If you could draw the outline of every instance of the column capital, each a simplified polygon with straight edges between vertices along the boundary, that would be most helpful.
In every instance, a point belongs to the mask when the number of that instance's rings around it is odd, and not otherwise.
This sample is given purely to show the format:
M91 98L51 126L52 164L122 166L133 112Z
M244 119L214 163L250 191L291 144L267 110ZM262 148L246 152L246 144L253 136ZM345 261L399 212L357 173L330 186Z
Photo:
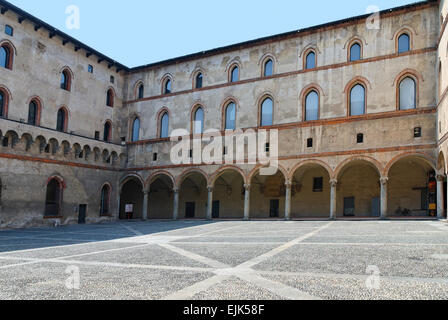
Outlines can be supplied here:
M285 184L286 188L291 188L292 184L292 182L288 180L284 182L286 183Z
M389 178L387 177L381 177L380 180L380 184L382 185L386 185L388 182Z
M142 191L144 195L147 195L151 192L149 190L145 189L142 190Z
M330 182L330 186L332 187L336 187L338 183L338 180L336 179L331 179Z
M207 189L209 193L212 192L213 192L214 188L213 186L207 186Z
M245 190L250 191L251 185L249 184L244 184L244 188Z
M175 193L179 193L179 188L173 188L173 192Z
M442 182L444 182L445 178L445 175L438 174L436 177L437 181Z

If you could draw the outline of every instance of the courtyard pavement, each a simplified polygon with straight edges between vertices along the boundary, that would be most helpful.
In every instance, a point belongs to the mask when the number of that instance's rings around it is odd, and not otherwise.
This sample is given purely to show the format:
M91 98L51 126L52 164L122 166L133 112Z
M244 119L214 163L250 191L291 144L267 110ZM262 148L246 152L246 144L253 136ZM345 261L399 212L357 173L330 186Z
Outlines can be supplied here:
M433 221L290 221L221 221L211 222L199 221L143 222L134 221L92 225L0 231L0 299L92 299L211 300L356 299L448 299L448 223Z

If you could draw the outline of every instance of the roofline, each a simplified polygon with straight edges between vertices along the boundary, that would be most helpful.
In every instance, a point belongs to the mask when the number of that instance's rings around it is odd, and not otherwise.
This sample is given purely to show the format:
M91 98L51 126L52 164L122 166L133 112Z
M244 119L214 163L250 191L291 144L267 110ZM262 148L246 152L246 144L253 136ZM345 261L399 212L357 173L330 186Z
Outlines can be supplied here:
M119 72L122 70L129 71L130 68L101 53L85 44L54 27L30 14L23 10L4 0L0 0L1 11L0 12L3 16L9 10L15 13L19 16L19 24L26 20L32 22L35 26L35 27L48 29L50 38L57 36L63 39L63 44L69 43L69 42L74 44L76 48L85 50L87 54L91 55L95 55L99 58L99 63L106 60L109 64L109 68L116 66L116 71Z
M74 44L76 48L85 50L90 55L94 54L100 58L99 63L103 60L109 62L109 68L115 66L118 73L122 70L131 73L139 72L146 69L150 69L164 66L193 60L242 49L263 44L263 43L282 40L299 37L318 30L340 26L344 24L351 23L368 18L372 14L365 14L331 22L288 32L260 38L231 45L191 54L136 67L130 68L108 57L74 38L17 7L5 0L0 0L0 5L2 8L0 13L3 14L7 11L10 10L16 13L22 21L28 20L35 24L36 27L45 28L50 32L50 37L55 36L59 36L66 43L70 42ZM410 9L415 9L429 7L437 5L440 0L423 0L418 2L402 6L380 11L380 15L389 15L393 13Z

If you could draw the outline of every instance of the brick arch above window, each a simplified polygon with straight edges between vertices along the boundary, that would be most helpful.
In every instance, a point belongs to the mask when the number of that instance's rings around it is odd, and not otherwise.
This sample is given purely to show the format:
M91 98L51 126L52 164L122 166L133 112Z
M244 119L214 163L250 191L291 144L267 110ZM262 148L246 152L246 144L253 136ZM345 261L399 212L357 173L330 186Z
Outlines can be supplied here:
M352 60L351 51L353 46L357 44L360 46L360 59L358 60L362 60L364 57L364 48L366 44L365 39L364 41L361 37L355 36L357 37L353 37L346 43L345 47L347 51L347 61L350 62L355 61L359 61L357 60Z
M272 61L272 74L273 76L276 72L278 59L274 55L270 53L265 53L260 59L258 63L259 66L261 66L261 77L265 77L265 71L266 65L269 60Z
M318 117L320 120L320 114L321 108L320 108L323 95L324 97L325 95L323 89L316 83L311 83L303 88L299 96L299 101L301 102L301 106L302 114L301 121L307 121L306 118L306 100L308 96L308 94L314 91L318 94Z
M394 80L393 86L395 86L396 90L396 111L400 110L400 85L403 80L407 78L411 78L415 83L415 108L418 108L420 95L419 96L420 87L420 83L424 81L423 76L417 71L413 69L405 69L396 76Z
M143 80L139 80L134 84L133 95L134 99L137 100L141 99L139 95L140 86L142 86L142 84L144 88L144 83Z
M74 74L72 70L67 66L63 66L59 71L59 76L60 86L61 84L61 78L63 73L66 77L66 85L63 89L70 92L71 90L74 77Z
M35 124L33 125L40 126L40 122L43 108L44 105L42 99L38 96L32 96L27 100L27 104L28 110L31 103L33 102L36 104L37 108L35 119Z
M272 125L274 125L275 113L276 102L272 93L268 92L264 92L258 99L257 106L258 112L257 123L257 127L261 127L262 123L262 109L264 102L269 98L272 102Z
M192 81L192 88L193 90L202 88L204 85L204 80L206 73L204 69L200 67L198 67L194 69L195 70L191 73L190 77ZM198 76L201 75L202 75L202 84L200 88L198 88L197 84Z
M164 95L168 94L173 93L174 82L174 78L169 72L162 77L160 83L161 81L161 94ZM171 84L171 87L170 92L167 92L166 87L166 85L169 80Z
M344 92L344 93L346 97L346 107L347 117L352 117L351 112L351 96L352 90L356 85L360 85L364 87L364 111L363 115L366 115L368 110L368 97L368 93L371 88L372 90L372 87L370 81L364 77L358 76L349 81L345 87Z
M407 34L409 37L409 46L410 46L409 50L412 51L414 48L414 37L419 34L410 26L407 25L403 26L397 30L396 30L392 39L393 40L395 41L395 53L398 53L399 45L399 37L404 34Z
M12 42L6 39L0 41L0 47L4 47L7 51L8 55L8 59L7 62L6 69L13 70L14 60L15 56L17 55L17 51L16 48Z
M170 110L166 107L163 107L163 108L159 110L156 117L157 121L157 138L161 138L162 130L162 119L165 114L169 115L168 116L169 121L168 126L168 131L171 124L171 114Z
M235 105L235 127L236 127L238 116L239 102L236 98L232 96L227 96L223 101L221 105L221 130L224 131L226 127L226 110L230 103L234 103Z
M241 77L242 64L239 59L234 59L230 62L229 62L226 68L228 79L227 79L229 83L231 83L232 77L232 73L236 66L238 69L238 77L234 82L240 81Z
M192 106L190 109L190 133L193 134L194 134L195 130L194 124L196 113L199 109L202 109L204 116L203 122L205 128L205 123L206 107L205 107L203 102L201 101L196 101Z
M6 86L0 85L0 91L3 95L4 101L4 108L3 113L1 116L1 117L6 118L8 117L9 103L12 99L12 96L10 91Z
M114 88L110 86L106 89L106 106L111 107L113 108L115 105L115 101L116 93Z

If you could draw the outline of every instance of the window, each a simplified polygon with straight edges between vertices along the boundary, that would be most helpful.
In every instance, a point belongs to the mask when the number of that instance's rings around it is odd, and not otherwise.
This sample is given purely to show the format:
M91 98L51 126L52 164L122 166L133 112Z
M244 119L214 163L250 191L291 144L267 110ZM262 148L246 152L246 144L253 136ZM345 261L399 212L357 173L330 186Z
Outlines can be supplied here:
M164 88L163 93L166 94L170 94L172 91L172 83L171 79L166 79L164 84Z
M140 127L140 120L139 118L135 118L132 125L132 137L131 141L134 142L139 141Z
M235 103L232 102L228 104L225 111L225 130L235 130L236 128L236 107Z
M12 52L8 46L4 45L0 47L0 67L6 68L8 69L12 69L12 59L11 52Z
M104 185L101 191L101 201L100 214L103 215L108 215L109 213L110 194L110 188L108 185Z
M272 59L269 59L265 62L264 67L264 76L267 77L274 75L273 74L273 63Z
M104 136L103 134L104 139L102 139L106 142L110 142L111 134L111 129L112 129L110 121L107 121L104 126Z
M307 96L306 95L305 106L305 121L314 121L319 119L319 96L317 92L313 90L313 91L309 92Z
M404 33L400 35L398 39L398 53L402 53L410 51L410 38L408 34Z
M399 89L399 98L400 100L399 104L400 110L404 110L415 109L416 107L416 82L410 77L406 77L400 82Z
M168 138L169 136L169 115L166 111L162 116L161 121L160 134L160 138Z
M38 106L37 104L34 100L30 102L29 107L28 120L28 124L36 126L37 125L39 124L37 123L38 117Z
M196 76L195 81L195 88L198 89L202 88L203 86L203 77L202 73L198 73Z
M5 117L6 113L6 96L1 90L0 92L0 117Z
M230 78L230 82L235 82L239 81L239 68L238 66L234 66L231 70Z
M107 91L106 104L107 106L112 107L114 106L114 93L112 89L110 89Z
M312 148L313 146L313 140L314 139L310 138L308 139L307 140L307 148Z
M415 128L414 129L414 138L418 138L422 137L422 129L421 127L417 127Z
M194 117L194 134L201 134L203 133L204 125L204 112L202 108L200 106L196 111Z
M261 113L260 126L269 126L273 125L273 102L271 98L267 98L262 102L261 109Z
M156 162L158 158L158 153L153 153L153 162Z
M354 43L350 48L350 61L356 61L361 60L361 45L358 43Z
M114 76L110 76L110 81L113 85L115 83L115 79Z
M314 51L312 51L308 53L306 57L306 65L305 69L312 69L316 68L316 55Z
M313 192L323 192L323 177L317 177L313 179Z
M58 179L54 178L48 182L47 186L46 197L45 216L52 217L61 216L62 195L63 191L63 187L61 182Z
M143 99L144 95L144 85L142 84L141 83L138 89L138 99Z
M358 144L362 144L364 141L364 135L362 134L358 134L357 137L357 142Z
M88 65L88 71L89 73L93 73L93 66L92 65Z
M67 113L65 109L64 108L60 108L58 111L57 116L57 126L56 130L61 132L65 132L67 129Z
M71 77L69 72L67 71L69 70L64 70L61 74L61 81L60 85L61 89L68 91L70 91L71 83Z
M10 25L6 25L5 28L5 33L10 36L13 36L13 29Z
M365 114L365 88L361 84L357 84L351 89L350 94L350 116L354 116L363 115Z
M100 138L100 132L99 131L95 131L95 136L94 134L95 140L99 140Z

